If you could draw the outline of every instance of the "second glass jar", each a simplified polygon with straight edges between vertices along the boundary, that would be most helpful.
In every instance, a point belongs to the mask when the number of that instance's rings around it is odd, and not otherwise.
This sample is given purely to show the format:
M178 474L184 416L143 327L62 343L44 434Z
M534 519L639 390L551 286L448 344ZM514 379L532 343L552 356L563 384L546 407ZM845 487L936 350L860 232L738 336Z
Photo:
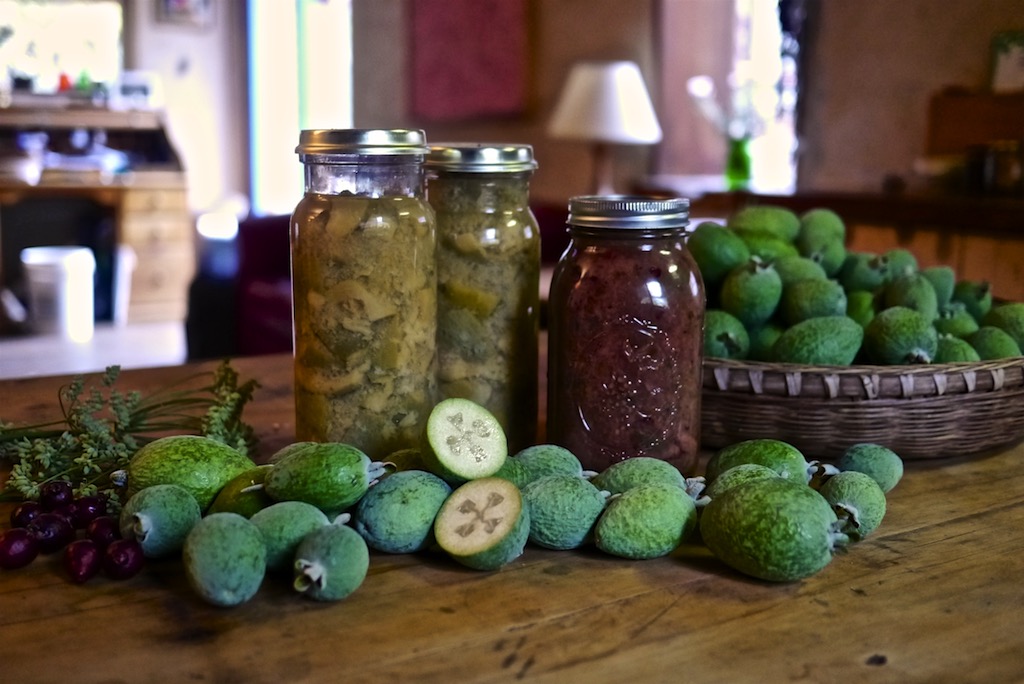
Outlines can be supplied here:
M549 300L549 348L547 422L548 440L572 451L587 469L600 471L617 462L641 455L666 460L690 477L696 464L699 447L703 346L704 290L698 268L685 245L689 200L618 196L572 197L569 206L570 243L555 269Z
M506 432L511 454L535 443L537 424L540 237L536 220L529 207L529 181L536 166L531 146L514 144L444 143L431 145L425 164L427 171L427 197L436 214L438 236L437 255L438 291L438 375L440 396L468 398L491 410Z

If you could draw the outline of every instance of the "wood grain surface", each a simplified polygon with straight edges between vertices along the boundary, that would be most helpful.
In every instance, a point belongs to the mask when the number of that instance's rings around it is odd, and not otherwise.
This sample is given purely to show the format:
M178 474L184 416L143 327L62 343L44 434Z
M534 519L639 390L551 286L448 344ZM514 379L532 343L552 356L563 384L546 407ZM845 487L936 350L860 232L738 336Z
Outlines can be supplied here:
M495 573L466 570L441 554L373 555L365 583L345 601L323 604L297 596L284 578L268 577L256 597L235 609L208 606L189 590L179 560L149 561L143 573L123 583L99 577L80 587L65 579L58 554L41 558L25 569L0 572L0 682L512 682L1021 682L1024 672L1024 445L973 461L910 463L904 479L889 495L889 511L879 530L810 579L790 584L771 584L746 578L726 568L697 543L688 544L667 558L629 562L593 550L551 551L529 546L523 556ZM291 357L275 356L233 360L243 378L256 377L262 385L246 415L261 435L263 457L292 440ZM59 377L0 382L0 419L19 422L53 415ZM150 389L188 374L189 368L125 371L118 387ZM6 528L10 505L0 507L0 527Z

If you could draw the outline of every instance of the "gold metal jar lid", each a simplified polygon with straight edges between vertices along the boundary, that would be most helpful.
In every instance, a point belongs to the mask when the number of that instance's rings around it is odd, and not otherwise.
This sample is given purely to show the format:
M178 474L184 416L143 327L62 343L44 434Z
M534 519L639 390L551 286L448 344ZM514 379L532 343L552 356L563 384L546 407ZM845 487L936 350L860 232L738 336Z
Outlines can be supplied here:
M532 171L538 167L534 159L532 146L525 144L506 144L466 143L447 143L431 144L424 163L426 168L433 170L452 172L483 173L523 172Z
M423 155L427 153L425 134L423 130L407 129L307 129L301 131L299 144L295 151L300 155L321 155L344 154L375 155Z

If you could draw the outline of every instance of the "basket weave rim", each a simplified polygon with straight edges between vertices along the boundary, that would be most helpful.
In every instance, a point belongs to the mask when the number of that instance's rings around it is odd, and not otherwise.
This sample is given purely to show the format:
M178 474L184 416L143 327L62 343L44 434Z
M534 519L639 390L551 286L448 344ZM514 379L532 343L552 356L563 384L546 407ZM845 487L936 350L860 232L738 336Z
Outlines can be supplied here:
M1024 356L978 362L954 362L939 364L875 365L866 364L848 365L814 365L774 362L755 362L751 361L715 358L704 358L704 365L718 366L743 370L751 370L772 373L795 373L841 375L866 375L881 376L926 375L987 371L1020 367L1024 367Z

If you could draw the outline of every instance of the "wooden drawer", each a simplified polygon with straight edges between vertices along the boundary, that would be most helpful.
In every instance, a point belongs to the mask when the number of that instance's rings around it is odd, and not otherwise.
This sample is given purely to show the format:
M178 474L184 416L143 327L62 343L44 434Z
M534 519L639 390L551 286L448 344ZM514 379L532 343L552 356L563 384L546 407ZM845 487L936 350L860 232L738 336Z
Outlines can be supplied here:
M186 300L188 288L195 269L195 258L192 249L187 246L136 250L137 261L132 280L129 311L138 303L147 302Z
M134 189L126 192L122 200L122 209L123 213L138 212L150 212L159 211L176 212L188 216L187 196L184 191L175 189Z
M122 216L121 231L121 242L128 244L137 249L153 248L174 245L193 245L193 227L190 221L176 213L135 213Z

